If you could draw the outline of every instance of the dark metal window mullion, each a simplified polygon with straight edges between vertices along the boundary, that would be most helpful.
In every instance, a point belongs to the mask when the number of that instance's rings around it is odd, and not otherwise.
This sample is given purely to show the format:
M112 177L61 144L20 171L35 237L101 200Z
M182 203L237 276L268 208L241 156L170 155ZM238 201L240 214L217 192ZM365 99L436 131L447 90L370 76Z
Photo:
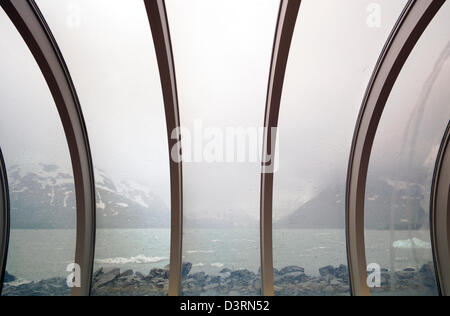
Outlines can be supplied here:
M450 296L450 206L450 122L449 122L441 145L437 160L433 179L430 214L431 218L431 237L433 248L433 253L440 294L444 296Z
M2 152L0 147L0 295L1 297L4 280L6 270L7 256L9 243L10 225L10 215L9 192L6 168Z
M165 109L169 154L171 193L171 233L170 256L169 291L169 296L179 296L181 293L182 271L182 249L183 227L183 187L182 174L181 147L180 122L176 75L168 19L164 0L144 0L153 37L154 45L158 63Z
M274 151L276 143L276 129L278 125L281 98L282 94L286 70L291 44L296 23L301 2L300 0L281 0L273 50L266 103L263 148L263 156L261 182L260 201L261 212L260 216L261 260L261 274L262 296L274 296L273 261L273 193L274 177L273 170L270 170L274 163L275 155Z

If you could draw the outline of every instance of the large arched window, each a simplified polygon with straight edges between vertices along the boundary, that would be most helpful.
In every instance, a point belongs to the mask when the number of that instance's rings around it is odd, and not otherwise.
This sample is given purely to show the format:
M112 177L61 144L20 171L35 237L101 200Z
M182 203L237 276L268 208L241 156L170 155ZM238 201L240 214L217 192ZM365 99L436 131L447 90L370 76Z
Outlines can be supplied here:
M166 1L173 43L178 85L183 144L184 215L183 260L192 267L192 277L183 281L182 292L186 295L259 295L261 288L258 272L260 264L259 241L260 164L262 131L267 84L274 35L280 1L267 0L233 1L201 0L188 1L180 0Z
M438 295L438 290L435 276L430 237L430 193L436 159L450 116L448 83L450 79L450 5L446 3L428 27L407 61L396 83L388 101L379 126L374 145L369 167L366 196L366 248L368 264L375 269L379 265L382 270L381 287L370 291L375 295Z
M1 295L6 274L6 267L8 248L9 244L10 226L10 218L9 195L9 187L7 177L7 172L1 148L0 149L0 295Z
M11 212L11 229L7 270L3 295L70 295L71 289L66 285L67 267L75 260L75 245L76 211L74 182L69 152L61 122L48 86L36 62L22 38L3 10L0 10L0 29L1 35L0 70L0 139L9 177ZM47 286L36 286L32 293L12 285L34 282L38 284L43 280L47 280ZM48 291L48 287L52 287L52 292Z
M90 140L94 162L96 183L97 219L95 260L92 295L168 295L170 228L169 154L160 79L150 27L143 1L58 1L38 0L38 4L53 31L73 77L83 109Z
M287 67L283 95L281 100L278 133L279 137L278 144L279 166L274 175L273 237L274 275L275 295L349 295L345 234L345 190L348 159L354 128L364 93L382 48L406 1L379 1L375 4L369 1L302 0Z
M241 295L447 295L450 289L448 216L449 195L448 148L450 115L448 83L450 79L450 4L443 0L226 0L58 0L2 0L0 14L0 283L0 294L13 296L66 295L125 296L182 295L236 296Z

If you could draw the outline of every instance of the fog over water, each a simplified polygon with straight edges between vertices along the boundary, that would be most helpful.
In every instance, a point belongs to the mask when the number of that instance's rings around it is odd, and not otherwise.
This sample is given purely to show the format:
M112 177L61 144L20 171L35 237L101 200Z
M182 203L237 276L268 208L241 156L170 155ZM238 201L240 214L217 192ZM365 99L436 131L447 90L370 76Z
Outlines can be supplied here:
M369 28L367 22L373 12L367 9L371 1L352 0L345 7L336 1L303 1L292 45L280 114L280 169L275 178L277 207L275 217L280 218L290 213L325 188L343 184L354 127L364 92L381 49L397 17L406 1L379 1L381 10L380 27ZM163 105L159 77L150 29L142 1L129 1L125 8L119 0L79 1L65 0L61 1L39 0L38 4L52 29L69 67L82 104L90 138L95 166L118 179L132 179L146 184L169 204L168 155ZM187 1L171 0L167 2L178 80L182 124L188 128L199 118L205 127L260 127L263 123L266 91L278 5L276 0ZM61 125L50 94L36 64L17 33L2 10L0 21L2 36L0 91L1 103L0 139L8 164L36 162L55 163L69 170L70 164ZM259 163L223 164L188 163L185 167L185 196L191 216L215 215L224 216L243 215L257 221L259 212ZM402 107L387 107L385 115L398 124L383 127L385 131L378 139L374 159L386 155L381 148L390 148L391 137L413 118ZM404 95L404 90L421 91L423 83L412 74L394 94L392 103L416 103L418 96L413 93ZM420 44L436 47L427 54L429 61L436 60L443 50L441 38L447 36L447 32L440 31ZM414 64L414 73L430 75L433 67L423 59ZM430 110L425 124L448 114L448 105L441 103L442 110ZM448 61L436 83L438 90L447 80ZM418 141L427 142L429 128L423 125ZM427 153L438 144L418 146ZM389 168L389 163L380 162L377 166ZM189 207L190 196L197 201ZM241 10L232 10L238 4Z

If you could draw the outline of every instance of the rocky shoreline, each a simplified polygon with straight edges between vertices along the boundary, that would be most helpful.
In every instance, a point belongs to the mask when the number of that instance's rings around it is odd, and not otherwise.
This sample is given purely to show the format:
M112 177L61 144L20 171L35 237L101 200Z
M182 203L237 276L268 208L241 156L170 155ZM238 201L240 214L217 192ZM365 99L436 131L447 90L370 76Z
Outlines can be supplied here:
M349 295L349 278L347 266L342 265L338 267L329 266L319 269L319 276L307 276L303 268L296 266L290 266L274 272L274 278L275 294L285 296L314 296ZM190 296L256 296L261 294L261 281L260 274L245 270L237 270L223 269L219 275L208 275L203 272L191 273L192 263L184 263L182 273L183 281L183 295ZM168 287L169 271L168 267L161 269L152 269L148 275L130 270L122 272L118 269L100 269L94 273L92 294L96 296L163 296L168 294ZM411 268L391 273L384 268L382 272L382 288L374 291L389 294L384 291L390 291L397 293L414 290L426 292L431 292L435 284L434 268L432 264L427 264L418 270ZM54 278L37 282L18 284L14 276L8 274L2 295L9 296L61 296L70 295L71 290L67 287L65 278Z

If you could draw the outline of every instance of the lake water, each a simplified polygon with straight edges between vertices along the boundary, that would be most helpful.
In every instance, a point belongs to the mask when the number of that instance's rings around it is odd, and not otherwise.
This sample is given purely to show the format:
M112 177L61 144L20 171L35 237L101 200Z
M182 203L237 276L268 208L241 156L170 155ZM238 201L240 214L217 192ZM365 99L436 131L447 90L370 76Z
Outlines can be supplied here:
M184 261L193 263L193 272L203 271L209 274L217 273L224 268L237 269L248 269L256 272L260 266L259 231L250 229L191 229L185 231L185 242L183 251ZM9 273L26 280L38 280L51 278L57 276L67 276L66 266L73 261L75 245L75 230L12 230L7 269ZM169 262L169 251L170 231L166 229L99 229L97 233L96 256L95 268L104 267L119 267L122 271L129 269L146 274L153 268L166 266ZM345 234L343 230L274 230L274 264L277 269L292 265L297 265L305 268L307 275L317 275L319 268L330 265L346 264ZM366 235L368 242L368 257L377 261L381 266L391 268L391 249L395 249L395 268L399 269L413 266L419 268L431 260L431 251L424 232L421 240L415 238L412 244L418 246L411 250L411 235L406 232L397 232L395 242L391 243L388 231L367 231ZM395 243L395 248L390 246Z

